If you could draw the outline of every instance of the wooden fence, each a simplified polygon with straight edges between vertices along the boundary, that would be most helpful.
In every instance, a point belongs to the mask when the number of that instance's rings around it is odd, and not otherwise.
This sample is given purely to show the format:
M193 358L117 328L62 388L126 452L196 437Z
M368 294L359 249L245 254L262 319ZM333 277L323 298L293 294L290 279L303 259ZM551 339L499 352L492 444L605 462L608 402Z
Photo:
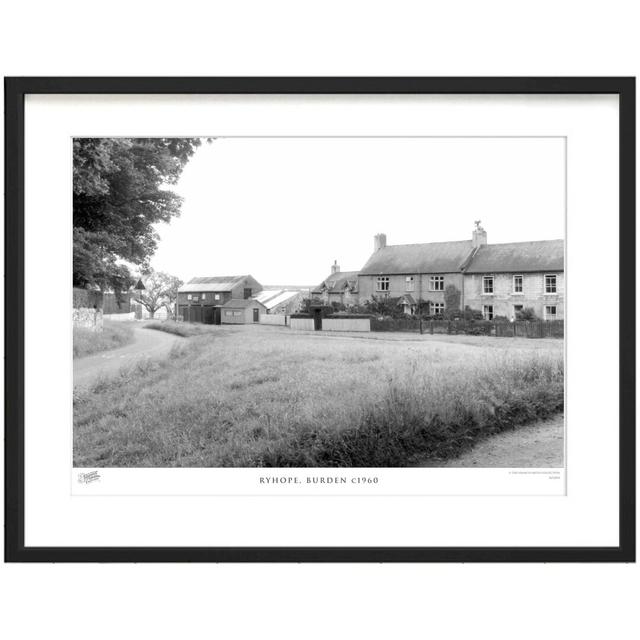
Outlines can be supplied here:
M413 332L427 334L447 334L482 335L500 337L551 338L564 338L564 320L499 322L483 320L472 321L458 320L423 320L414 317L400 318L373 318L371 320L371 331Z

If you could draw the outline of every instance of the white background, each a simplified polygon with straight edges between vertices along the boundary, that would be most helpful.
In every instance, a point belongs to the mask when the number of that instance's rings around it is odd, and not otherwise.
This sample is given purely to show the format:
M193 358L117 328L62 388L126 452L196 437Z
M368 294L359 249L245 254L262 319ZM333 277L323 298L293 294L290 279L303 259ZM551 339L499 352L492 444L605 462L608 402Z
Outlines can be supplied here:
M378 96L177 96L28 96L25 104L25 219L26 249L25 290L39 293L25 298L25 542L27 546L189 545L198 546L615 546L618 541L618 443L614 417L617 413L617 273L593 268L594 246L602 262L618 264L618 113L616 96ZM70 496L69 457L71 450L71 327L64 313L51 314L42 332L41 308L71 307L71 291L41 286L43 265L51 282L71 281L71 182L70 144L74 131L103 135L158 135L182 127L186 135L214 124L222 135L259 131L267 135L408 135L567 135L568 207L566 276L568 463L568 492L563 498L563 479L514 475L496 479L495 470L425 469L377 472L381 479L380 493L399 496L342 497L337 500L298 496L286 500L264 497L265 493L288 491L286 487L255 491L256 470L239 469L106 471L99 487L90 484L83 493L122 494L123 478L129 478L130 498ZM582 321L579 311L593 306L593 291L603 291L611 307L607 331L594 341L591 323ZM200 477L207 495L193 498L172 497L175 492L191 495L190 485L178 479ZM176 487L163 491L163 480L177 476ZM470 488L464 479L478 474L478 488ZM256 495L235 500L219 494L242 493ZM149 497L151 477L161 495ZM437 486L442 475L448 480L443 490ZM512 496L531 493L527 500Z
M517 7L513 2L353 2L329 2L305 7L299 2L183 3L110 2L91 9L89 3L12 3L1 17L0 57L5 75L218 75L636 75L639 71L635 2L540 2ZM631 637L637 628L638 566L581 565L420 566L113 566L2 566L1 577L2 622L11 638L264 637L311 637L566 638Z

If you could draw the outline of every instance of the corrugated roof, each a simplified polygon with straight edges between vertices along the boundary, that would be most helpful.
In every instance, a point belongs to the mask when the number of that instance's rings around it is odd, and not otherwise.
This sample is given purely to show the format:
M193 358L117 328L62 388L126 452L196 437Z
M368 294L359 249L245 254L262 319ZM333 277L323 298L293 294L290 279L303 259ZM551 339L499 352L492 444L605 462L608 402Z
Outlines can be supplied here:
M371 256L360 272L360 275L400 274L423 273L450 273L460 271L461 267L472 251L472 244L470 240L466 241L443 242L401 245L389 245L378 250Z
M251 306L255 304L258 304L263 307L265 306L263 304L254 299L250 298L251 299L232 299L225 303L222 307L223 308L243 309Z
M499 244L490 244L481 246L473 257L465 272L469 273L526 272L564 271L564 240L548 240L543 241L522 242Z
M179 292L187 293L194 292L222 292L231 290L241 281L251 276L248 275L239 275L235 276L203 277L195 277L179 288Z
M266 306L266 303L270 300L280 295L283 291L283 289L267 289L263 290L253 297L253 298Z
M350 287L357 287L357 279L359 272L355 271L350 271L344 272L333 273L329 276L316 288L311 293L323 293L323 285L326 286L326 290L330 293L342 293L347 285Z
M281 291L275 293L278 294L274 297L271 297L265 300L259 298L261 297L257 295L255 299L262 303L268 310L270 310L282 304L284 304L296 297L301 296L301 292L297 291Z

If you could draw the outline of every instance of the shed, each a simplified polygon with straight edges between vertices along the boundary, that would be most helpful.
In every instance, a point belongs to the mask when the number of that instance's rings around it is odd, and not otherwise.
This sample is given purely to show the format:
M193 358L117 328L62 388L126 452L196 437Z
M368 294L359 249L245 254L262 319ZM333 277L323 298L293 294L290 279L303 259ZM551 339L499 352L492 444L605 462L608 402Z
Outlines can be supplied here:
M221 320L222 324L250 324L259 322L259 315L266 312L266 307L261 303L254 299L231 299L221 307Z

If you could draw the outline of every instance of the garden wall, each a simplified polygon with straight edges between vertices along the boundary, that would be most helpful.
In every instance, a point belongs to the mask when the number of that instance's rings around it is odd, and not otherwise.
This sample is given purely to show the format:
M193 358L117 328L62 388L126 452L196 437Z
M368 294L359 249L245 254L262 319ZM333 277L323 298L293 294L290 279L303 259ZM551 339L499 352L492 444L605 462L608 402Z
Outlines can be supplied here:
M135 320L135 315L134 311L129 313L124 313L104 314L103 317L104 320L115 321L131 321Z
M260 314L259 319L260 324L284 326L288 325L287 316L282 314Z
M292 330L314 330L314 322L313 318L293 318L293 316L290 320L290 325Z
M327 331L339 331L362 332L369 332L371 329L371 322L370 318L322 318L322 330Z
M103 331L103 315L101 310L83 307L81 308L74 308L72 314L72 319L74 328L81 328L99 332Z

